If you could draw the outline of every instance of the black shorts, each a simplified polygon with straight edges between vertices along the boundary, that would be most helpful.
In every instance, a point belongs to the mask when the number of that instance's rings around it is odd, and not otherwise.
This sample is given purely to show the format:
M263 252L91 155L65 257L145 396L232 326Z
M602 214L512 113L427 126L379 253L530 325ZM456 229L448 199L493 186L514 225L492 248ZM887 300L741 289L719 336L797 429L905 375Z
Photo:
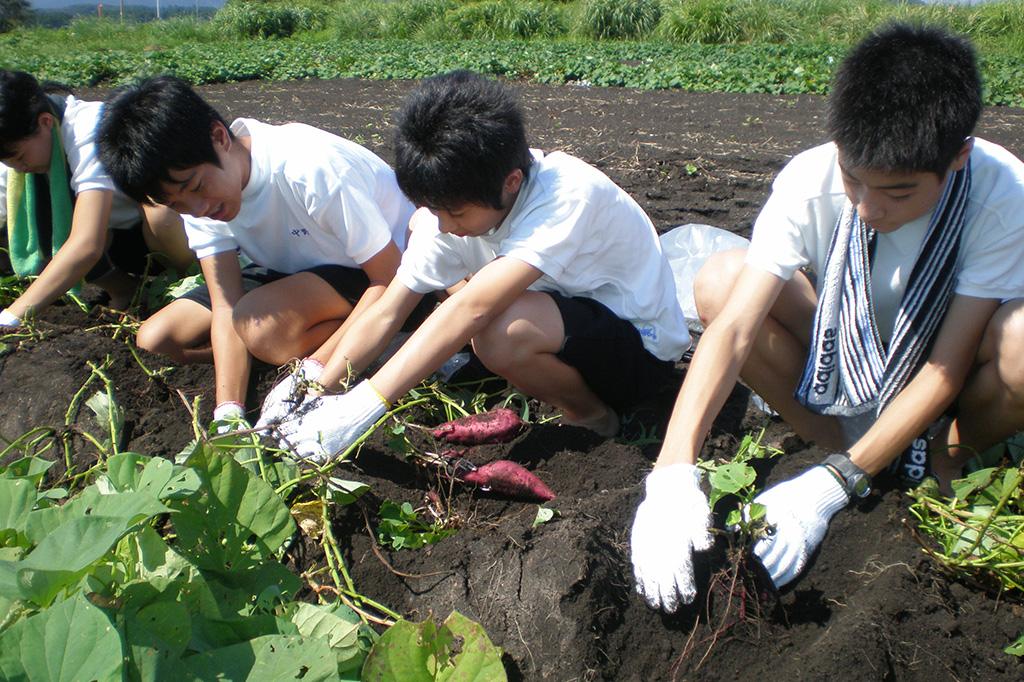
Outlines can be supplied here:
M90 270L85 277L85 282L92 282L115 270L137 275L147 274L147 258L150 252L143 236L142 225L141 221L129 229L110 229L110 243L98 262ZM159 274L164 268L157 260L153 260L149 267L148 274Z
M369 278L361 268L351 268L335 264L323 264L299 271L314 274L331 286L334 290L352 306L356 305L369 286ZM246 293L259 287L298 273L284 273L250 263L242 269L243 288ZM438 302L432 293L424 296L402 327L402 331L412 331L428 316ZM203 284L182 295L180 298L195 301L210 310L212 304L207 286Z
M554 300L562 316L565 336L562 348L556 355L562 361L578 370L587 384L601 400L617 411L625 410L663 390L675 380L674 361L660 360L647 350L637 329L630 323L618 317L604 305L592 299L581 297L570 298L554 292L545 292Z

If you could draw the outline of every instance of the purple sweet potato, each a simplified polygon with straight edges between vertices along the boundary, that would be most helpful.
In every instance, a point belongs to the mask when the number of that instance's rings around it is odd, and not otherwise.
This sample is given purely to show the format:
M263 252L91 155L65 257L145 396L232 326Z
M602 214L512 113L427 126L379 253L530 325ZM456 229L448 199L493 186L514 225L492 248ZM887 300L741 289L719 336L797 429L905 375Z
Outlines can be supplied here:
M555 498L553 491L535 475L520 465L509 460L496 460L467 473L462 476L464 481L507 496L523 500L545 502Z
M432 431L433 438L442 439L451 443L470 445L506 442L514 438L522 429L524 424L515 411L507 408L498 408L483 413L471 415L444 423Z

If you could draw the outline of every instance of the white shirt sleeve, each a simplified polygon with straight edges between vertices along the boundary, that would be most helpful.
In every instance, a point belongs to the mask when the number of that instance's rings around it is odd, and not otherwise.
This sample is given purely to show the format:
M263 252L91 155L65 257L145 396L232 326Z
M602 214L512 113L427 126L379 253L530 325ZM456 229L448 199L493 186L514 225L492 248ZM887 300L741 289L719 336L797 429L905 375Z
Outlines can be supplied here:
M189 247L199 260L226 251L235 251L238 247L238 243L231 234L229 226L224 222L184 215L183 220Z
M786 172L787 166L773 184L773 190L758 216L755 222L745 262L787 281L791 279L796 271L810 262L810 255L807 250L804 227L813 223L814 217L810 202L802 194L789 191L791 178Z
M377 254L391 242L391 229L361 175L357 172L345 169L335 169L336 173L319 172L295 189L303 194L301 198L310 217L318 224L339 238L347 255L357 263L363 264Z
M65 154L71 171L70 186L76 195L86 191L96 189L114 191L115 185L100 162L94 139L102 107L100 103L79 101L72 97L68 97L63 121L61 125L61 135Z
M450 238L439 231L437 218L426 209L422 207L414 213L410 221L411 235L396 276L401 283L413 292L424 294L448 288L471 274L471 270L454 246L448 242L459 238Z
M955 288L956 293L968 296L1003 300L1013 298L1024 297L1024 274L1021 265L1024 261L1024 240L1021 236L1024 226L1018 224L1008 225L1000 211L983 206L982 213L975 220L977 224L963 235L964 240L960 248L966 250Z
M499 253L503 256L512 257L536 268L552 280L560 280L581 249L580 232L590 232L590 236L594 237L592 229L588 230L586 217L589 207L586 200L577 200L545 202L539 205L527 215L521 216L506 239L502 240Z

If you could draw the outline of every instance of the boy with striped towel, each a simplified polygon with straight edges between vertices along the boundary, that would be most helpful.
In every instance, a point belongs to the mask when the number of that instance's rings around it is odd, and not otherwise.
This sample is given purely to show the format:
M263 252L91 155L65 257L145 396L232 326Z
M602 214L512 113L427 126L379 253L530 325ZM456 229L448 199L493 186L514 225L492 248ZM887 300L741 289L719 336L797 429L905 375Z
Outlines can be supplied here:
M1019 359L1024 336L1024 165L1006 149L971 136L981 111L981 84L972 47L965 40L934 28L894 24L877 31L852 50L837 71L828 105L827 127L832 141L798 155L781 171L755 224L750 249L717 255L707 263L695 283L695 298L707 328L694 356L632 530L632 558L638 591L651 606L669 611L694 600L693 551L710 547L710 515L696 463L704 438L738 377L756 391L805 439L833 452L823 462L759 495L771 530L753 548L779 588L797 578L822 540L831 518L854 498L870 493L871 477L895 464L901 479L919 479L929 469L944 484L956 477L966 459L1024 427L1024 378Z

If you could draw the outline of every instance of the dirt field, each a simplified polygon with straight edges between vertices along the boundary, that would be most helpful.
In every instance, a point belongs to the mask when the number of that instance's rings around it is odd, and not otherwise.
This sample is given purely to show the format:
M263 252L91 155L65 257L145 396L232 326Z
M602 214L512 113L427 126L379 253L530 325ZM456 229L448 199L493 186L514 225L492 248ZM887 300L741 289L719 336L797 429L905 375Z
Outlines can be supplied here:
M944 577L923 555L905 524L907 500L900 492L884 488L835 518L816 562L801 581L780 595L748 589L730 602L725 587L702 591L695 606L669 618L648 609L634 593L628 548L629 527L658 444L606 440L574 427L536 424L510 444L482 449L475 458L506 457L526 464L557 493L555 520L532 530L535 506L462 491L450 500L466 524L455 536L427 549L388 554L397 576L374 555L361 513L354 507L337 514L337 535L351 539L347 560L358 589L415 620L456 610L480 622L503 650L510 680L820 680L1011 680L1024 678L1024 664L1000 650L1024 629L1021 603L981 593ZM568 150L602 169L641 203L661 231L686 222L710 223L747 235L774 175L791 155L824 140L820 98L698 94L524 85L520 87L534 147ZM90 372L87 361L113 360L109 373L127 415L128 449L171 457L192 437L188 417L175 391L204 396L207 415L212 384L210 367L182 368L161 382L147 379L123 342L111 339L102 317L59 306L43 316L46 337L0 357L0 395L4 396L0 442L36 426L62 424L69 401ZM250 116L271 122L303 121L356 140L391 160L390 114L413 84L405 82L341 82L247 83L206 87L202 91L227 117ZM708 444L709 454L731 451L745 431L767 423L769 442L789 452L763 472L768 483L780 480L819 460L823 453L803 444L784 427L747 410L746 392L735 391ZM374 497L422 503L429 481L374 439L345 474L371 483ZM986 110L979 134L1024 156L1024 110ZM663 429L673 395L654 397L635 419L646 427ZM725 538L698 566L702 585L725 564ZM248 404L257 408L274 372L263 367ZM291 557L301 567L322 560L312 551Z

